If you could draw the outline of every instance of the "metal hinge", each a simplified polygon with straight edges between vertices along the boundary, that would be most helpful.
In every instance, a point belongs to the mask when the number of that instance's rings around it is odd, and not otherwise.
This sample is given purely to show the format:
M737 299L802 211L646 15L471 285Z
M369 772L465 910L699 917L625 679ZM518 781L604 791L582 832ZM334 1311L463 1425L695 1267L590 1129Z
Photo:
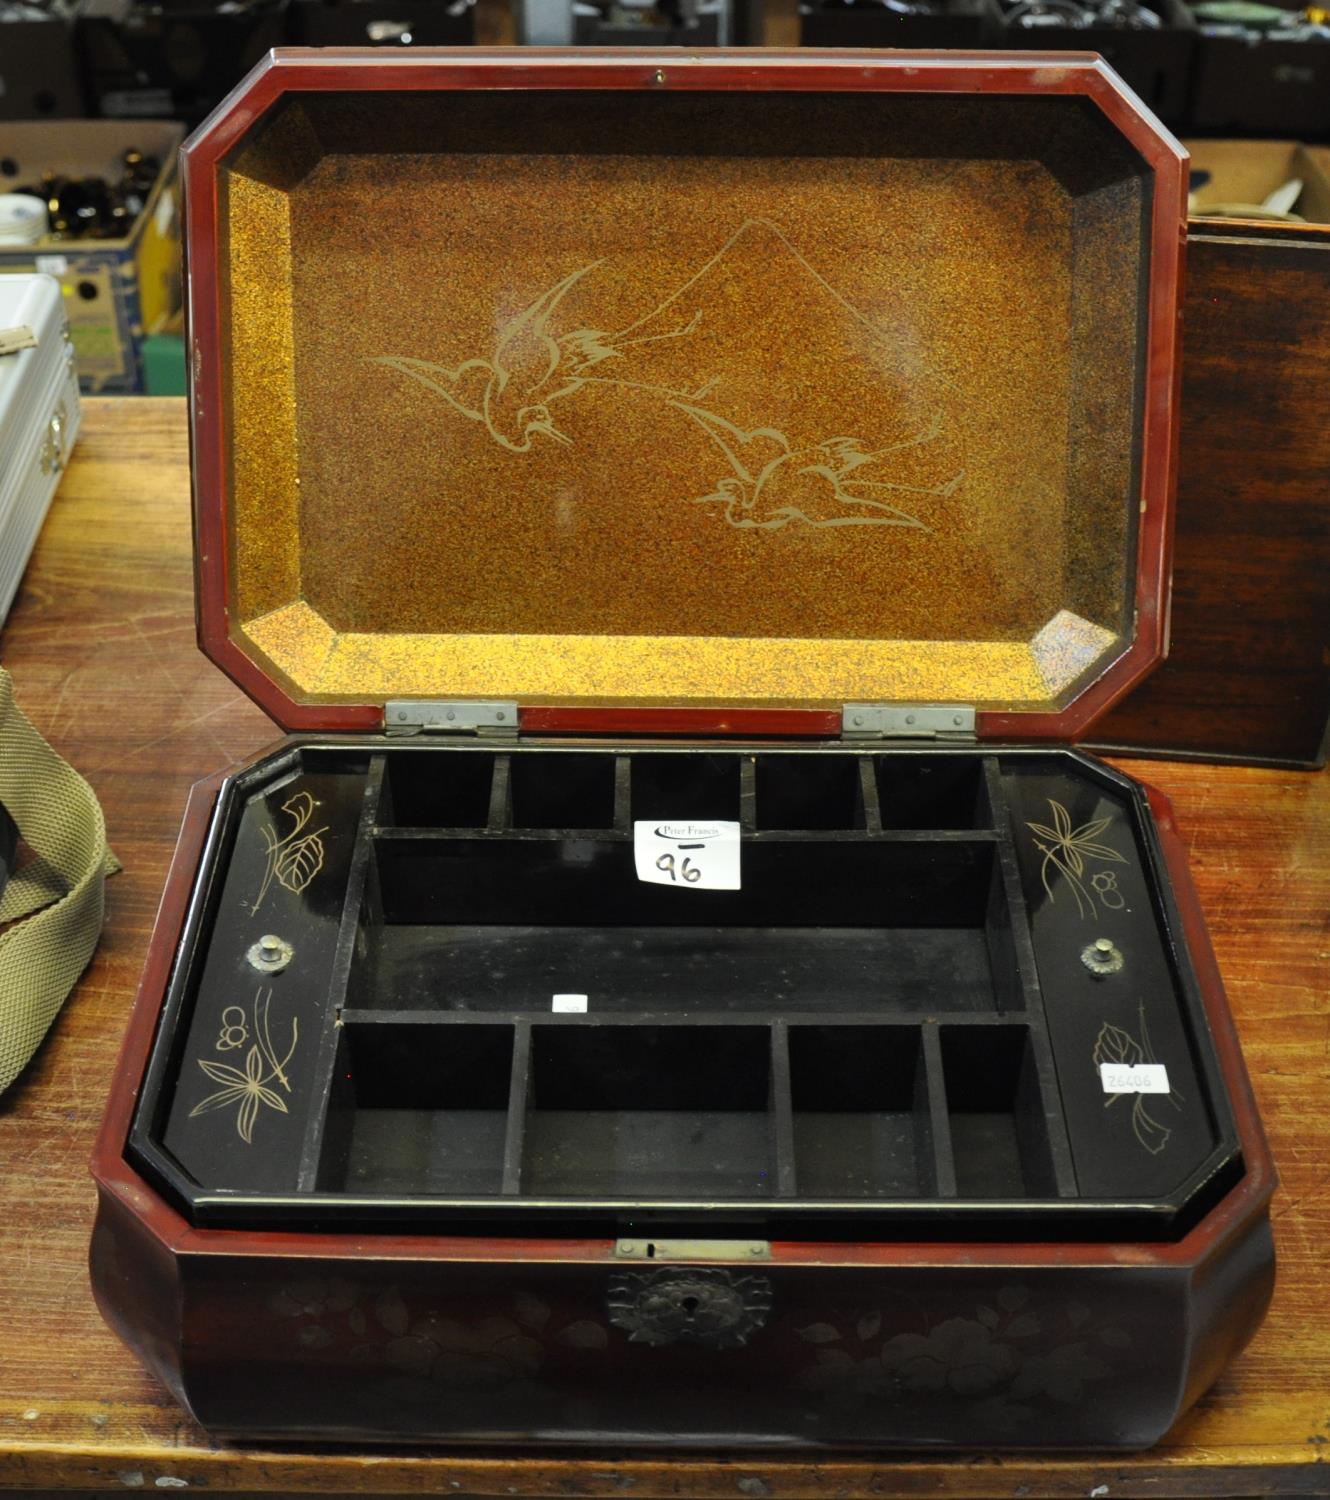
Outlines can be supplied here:
M914 705L846 704L842 711L842 739L923 739L941 741L972 742L976 736L976 710L966 705Z
M384 730L387 735L412 735L426 732L462 734L502 738L516 738L519 725L518 704L508 701L427 700L392 700L385 705Z

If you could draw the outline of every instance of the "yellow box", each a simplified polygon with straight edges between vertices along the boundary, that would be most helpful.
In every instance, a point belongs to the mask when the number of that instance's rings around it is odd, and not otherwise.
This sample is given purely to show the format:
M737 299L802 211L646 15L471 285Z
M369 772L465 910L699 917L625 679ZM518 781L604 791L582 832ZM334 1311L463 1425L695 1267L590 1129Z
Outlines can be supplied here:
M35 183L45 174L119 178L124 153L132 148L162 161L160 171L142 210L126 236L114 239L80 240L49 238L32 247L0 248L0 272L41 271L60 279L84 393L139 392L142 388L140 347L143 337L166 321L180 307L181 283L175 158L185 129L174 121L13 121L0 126L0 153L17 163L18 173L6 182L7 189Z
M1191 156L1192 170L1210 172L1210 180L1191 195L1190 217L1209 218L1214 205L1226 205L1225 218L1258 216L1232 213L1234 207L1244 205L1260 206L1266 197L1292 178L1304 184L1293 211L1306 222L1321 225L1330 224L1330 152L1289 141L1273 140L1209 139L1183 142Z

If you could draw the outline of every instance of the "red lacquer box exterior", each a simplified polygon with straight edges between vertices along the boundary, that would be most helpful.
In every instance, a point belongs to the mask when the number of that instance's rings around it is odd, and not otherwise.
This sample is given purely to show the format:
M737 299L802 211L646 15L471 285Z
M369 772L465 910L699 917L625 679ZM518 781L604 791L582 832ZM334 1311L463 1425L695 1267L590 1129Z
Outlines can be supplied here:
M1013 54L273 54L185 147L200 645L295 737L192 794L97 1152L93 1285L106 1320L208 1430L232 1438L728 1447L1143 1447L1157 1440L1250 1338L1271 1294L1273 1171L1170 808L1163 798L1068 747L1165 649L1185 164L1182 152L1097 59ZM743 889L708 889L706 841L732 828L743 855ZM647 836L676 840L662 872L701 884L675 890L631 862Z

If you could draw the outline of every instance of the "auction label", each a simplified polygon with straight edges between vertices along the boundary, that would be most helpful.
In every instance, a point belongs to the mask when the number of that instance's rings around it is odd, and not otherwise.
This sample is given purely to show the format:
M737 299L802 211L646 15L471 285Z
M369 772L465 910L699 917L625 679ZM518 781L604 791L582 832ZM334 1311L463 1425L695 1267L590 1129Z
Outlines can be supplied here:
M689 889L715 889L736 890L740 888L740 823L733 821L635 821L634 826L634 846L636 873L641 881Z
M1138 1064L1134 1065L1103 1063L1100 1068L1102 1086L1105 1093L1115 1095L1136 1093L1143 1094L1169 1094L1170 1088L1165 1064Z

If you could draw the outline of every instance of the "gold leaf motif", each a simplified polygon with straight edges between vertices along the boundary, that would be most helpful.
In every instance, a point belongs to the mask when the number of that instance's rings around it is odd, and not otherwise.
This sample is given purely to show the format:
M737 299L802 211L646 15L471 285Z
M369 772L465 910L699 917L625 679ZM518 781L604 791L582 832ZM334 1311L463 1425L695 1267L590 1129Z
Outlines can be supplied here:
M297 894L303 891L322 867L324 856L323 844L317 834L309 834L285 848L278 857L275 867L276 878L283 887Z
M1097 1037L1092 1053L1092 1061L1096 1071L1105 1064L1130 1067L1142 1064L1153 1064L1156 1060L1146 1021L1144 1003L1138 1009L1140 1042L1123 1029L1104 1022ZM1151 1103L1159 1095L1132 1094L1132 1127L1134 1135L1143 1148L1154 1156L1164 1152L1172 1132L1151 1113ZM1166 1100L1179 1111L1184 1098L1171 1088ZM1114 1093L1105 1100L1105 1109L1109 1108L1124 1096Z
M1128 1033L1105 1022L1101 1028L1092 1056L1096 1067L1108 1064L1134 1066L1145 1060L1142 1048Z
M1133 1131L1140 1144L1153 1155L1160 1154L1165 1148L1172 1132L1150 1114L1142 1096L1138 1095L1134 1098L1132 1119Z
M324 848L321 836L327 829L327 824L313 831L305 831L318 804L310 792L301 790L282 803L281 809L291 820L293 827L280 839L271 823L263 825L260 831L266 846L266 868L258 894L250 909L251 915L257 914L274 879L283 887L295 894L302 893L323 866Z

